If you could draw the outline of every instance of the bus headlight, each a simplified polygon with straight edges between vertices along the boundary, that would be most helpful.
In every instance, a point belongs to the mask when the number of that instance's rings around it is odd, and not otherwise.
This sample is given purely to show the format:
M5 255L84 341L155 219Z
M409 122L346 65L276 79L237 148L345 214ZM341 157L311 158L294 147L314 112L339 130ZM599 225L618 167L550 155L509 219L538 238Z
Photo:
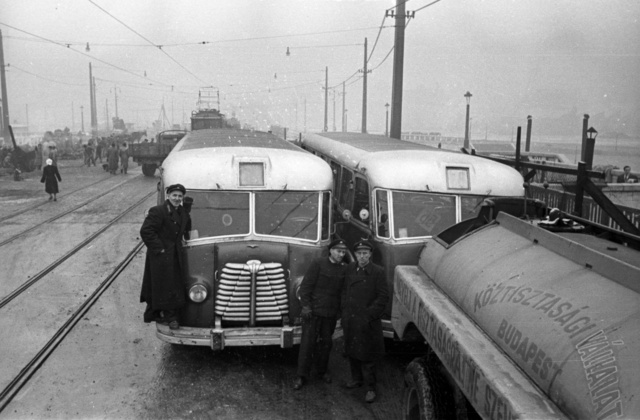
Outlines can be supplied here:
M201 284L194 284L189 290L189 298L194 302L198 303L202 302L206 299L208 294L207 290L205 286Z

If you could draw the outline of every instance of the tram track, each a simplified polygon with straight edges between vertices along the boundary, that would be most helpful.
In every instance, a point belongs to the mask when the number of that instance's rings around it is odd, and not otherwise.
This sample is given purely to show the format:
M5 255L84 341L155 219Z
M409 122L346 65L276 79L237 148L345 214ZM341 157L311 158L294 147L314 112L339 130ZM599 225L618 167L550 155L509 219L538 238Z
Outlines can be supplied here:
M0 299L0 309L19 296L32 286L65 261L70 258L94 240L121 219L141 204L150 197L156 193L154 190L132 205L97 231L92 234L79 244L69 251L14 290L7 295ZM63 216L57 216L53 219L58 218ZM69 214L72 210L64 214ZM76 208L82 207L82 205Z
M130 182L138 178L138 176L118 184L96 196L90 198L66 211L56 215L46 220L36 224L25 230L0 242L0 247L1 247L33 231L44 225L45 225L61 218L79 209L104 196ZM14 215L0 219L0 221L17 216L18 214ZM41 206L39 205L26 210L20 214ZM90 185L92 186L102 181L99 181ZM150 194L155 194L155 190L154 192Z
M94 291L78 308L69 318L54 334L51 338L25 366L21 370L0 393L0 414L24 386L45 362L58 346L99 299L105 293L120 274L130 263L136 255L140 252L144 245L141 240L133 249L114 269L100 284ZM130 209L117 218L118 219L129 211ZM141 201L131 207L139 205Z
M0 222L8 220L21 215L27 212L49 204L47 201L44 201L39 204L19 210L15 213L0 217ZM86 185L64 194L58 194L61 198L63 197L70 196L78 192L93 186L111 178L109 177L104 177L97 181L90 184ZM133 177L131 180L127 180L126 182L132 181Z

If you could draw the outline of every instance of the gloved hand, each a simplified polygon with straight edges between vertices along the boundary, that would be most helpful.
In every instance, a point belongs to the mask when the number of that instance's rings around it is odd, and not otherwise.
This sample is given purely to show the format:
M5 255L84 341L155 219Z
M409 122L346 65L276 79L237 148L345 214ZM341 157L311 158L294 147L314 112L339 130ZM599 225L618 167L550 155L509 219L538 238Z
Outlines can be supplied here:
M312 315L312 309L308 307L303 307L301 313L301 317L303 320L307 320L311 319Z

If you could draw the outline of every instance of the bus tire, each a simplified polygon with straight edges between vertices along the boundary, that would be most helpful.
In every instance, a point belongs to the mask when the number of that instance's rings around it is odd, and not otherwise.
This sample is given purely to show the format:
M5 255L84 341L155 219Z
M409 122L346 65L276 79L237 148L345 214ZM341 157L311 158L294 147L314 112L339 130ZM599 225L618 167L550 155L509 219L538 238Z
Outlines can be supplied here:
M144 163L146 164L142 164L142 171L145 176L152 177L156 174L155 173L157 166L156 164L148 164Z
M402 404L403 414L402 418L405 420L430 420L455 419L455 413L453 401L448 385L438 370L438 365L433 357L415 359L408 365L405 371L405 387L403 393Z

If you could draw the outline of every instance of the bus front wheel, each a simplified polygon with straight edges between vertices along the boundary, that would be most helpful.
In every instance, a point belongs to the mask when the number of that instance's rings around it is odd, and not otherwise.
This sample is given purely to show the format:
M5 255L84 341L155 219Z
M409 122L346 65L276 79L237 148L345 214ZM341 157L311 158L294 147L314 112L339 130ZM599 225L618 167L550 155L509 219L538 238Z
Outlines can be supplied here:
M142 167L142 171L145 176L153 177L155 174L155 173L157 166L156 164L143 164Z

